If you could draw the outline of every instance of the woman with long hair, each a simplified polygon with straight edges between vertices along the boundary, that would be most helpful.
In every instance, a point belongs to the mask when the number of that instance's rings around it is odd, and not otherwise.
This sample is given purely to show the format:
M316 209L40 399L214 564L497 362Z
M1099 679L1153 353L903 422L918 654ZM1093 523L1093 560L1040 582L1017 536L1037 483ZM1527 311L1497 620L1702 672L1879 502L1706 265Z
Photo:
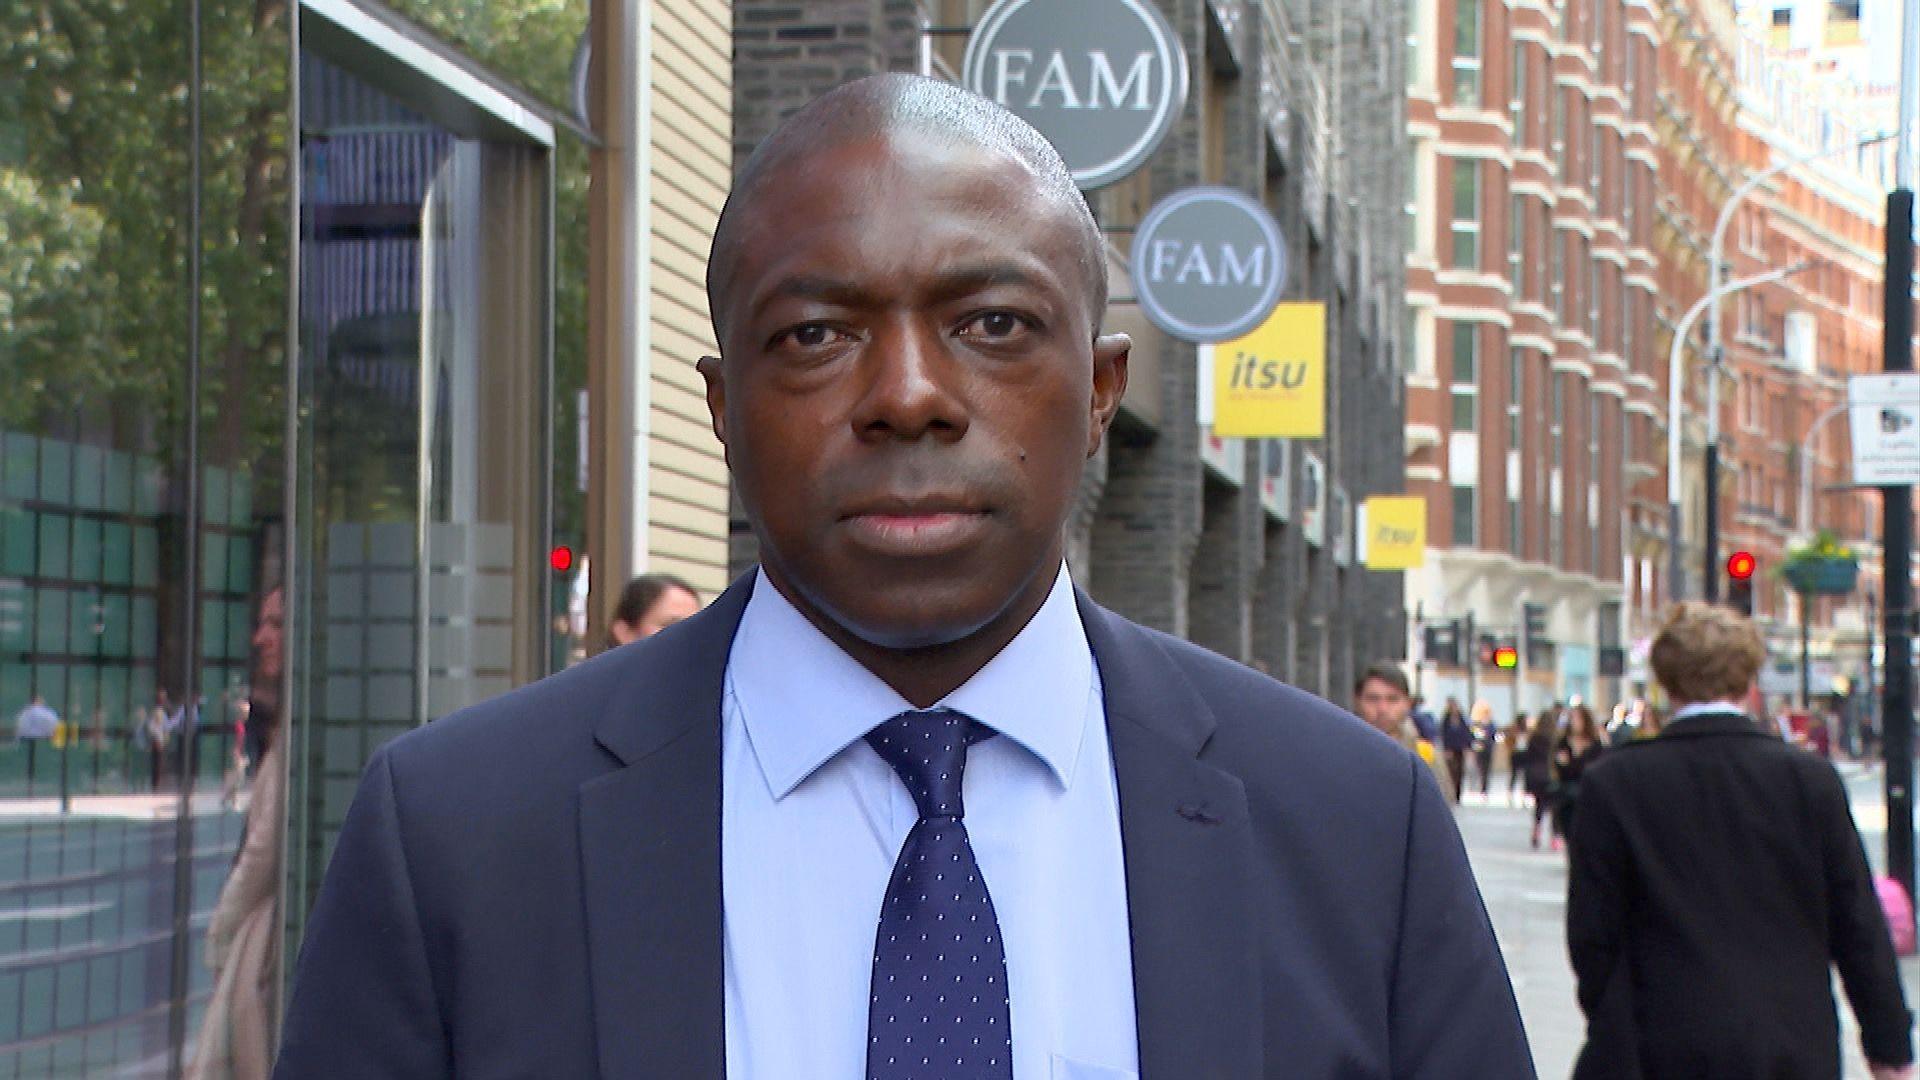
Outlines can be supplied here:
M1590 709L1584 703L1572 707L1568 730L1555 747L1553 761L1556 794L1553 818L1553 847L1558 850L1564 838L1569 836L1573 817L1577 807L1581 777L1605 749L1604 737Z
M1526 795L1532 799L1533 817L1530 846L1539 848L1542 823L1553 810L1553 782L1552 753L1557 737L1555 712L1543 709L1535 718L1526 736L1526 747L1520 763Z
M1449 773L1452 779L1453 799L1458 804L1466 784L1466 760L1474 745L1474 734L1465 713L1457 701L1449 699L1444 713L1440 731L1442 749Z

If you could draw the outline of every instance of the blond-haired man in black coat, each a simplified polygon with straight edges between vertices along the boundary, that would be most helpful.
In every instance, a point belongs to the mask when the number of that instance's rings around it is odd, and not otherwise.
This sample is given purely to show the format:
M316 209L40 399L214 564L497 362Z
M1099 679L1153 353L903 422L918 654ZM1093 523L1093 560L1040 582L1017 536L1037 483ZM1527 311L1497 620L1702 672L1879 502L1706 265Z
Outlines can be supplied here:
M1744 711L1765 651L1751 622L1727 609L1693 603L1676 606L1651 648L1653 670L1675 705L1674 720L1659 737L1631 743L1597 763L1585 776L1570 849L1568 939L1589 1036L1574 1073L1576 1078L1808 1080L1841 1076L1840 1040L1830 974L1837 967L1861 1028L1863 1048L1876 1080L1913 1077L1910 1022L1887 930L1842 783L1831 765L1785 743L1756 724Z

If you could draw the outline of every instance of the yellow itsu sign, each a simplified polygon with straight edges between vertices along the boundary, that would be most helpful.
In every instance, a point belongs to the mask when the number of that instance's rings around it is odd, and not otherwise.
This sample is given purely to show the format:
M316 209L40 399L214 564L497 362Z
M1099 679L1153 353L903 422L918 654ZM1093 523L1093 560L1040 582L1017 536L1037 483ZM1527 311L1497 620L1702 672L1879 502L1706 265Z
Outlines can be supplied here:
M1213 394L1212 433L1222 437L1261 438L1320 438L1325 431L1325 307L1322 303L1280 303L1260 326L1243 337L1213 345Z
M1361 535L1364 539L1363 559L1366 568L1372 570L1403 570L1423 566L1426 541L1426 509L1424 499L1418 496L1374 496L1366 499L1362 507Z

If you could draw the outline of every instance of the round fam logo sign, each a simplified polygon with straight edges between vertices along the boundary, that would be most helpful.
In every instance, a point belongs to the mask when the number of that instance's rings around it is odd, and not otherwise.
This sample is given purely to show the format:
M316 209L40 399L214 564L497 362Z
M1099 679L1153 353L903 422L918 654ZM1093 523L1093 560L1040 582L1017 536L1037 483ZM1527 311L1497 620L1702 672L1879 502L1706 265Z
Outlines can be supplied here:
M1189 82L1187 59L1177 34L1150 0L998 0L982 17L970 38L963 62L962 81L967 88L1006 107L1036 128L1058 149L1081 189L1090 189L1114 183L1140 168L1170 131L1184 104Z
M1235 189L1207 186L1180 190L1155 205L1138 227L1131 248L1132 283L1142 309L1154 324L1173 337L1193 343L1212 344L1239 338L1262 324L1277 306L1288 274L1287 251L1276 220L1260 202Z

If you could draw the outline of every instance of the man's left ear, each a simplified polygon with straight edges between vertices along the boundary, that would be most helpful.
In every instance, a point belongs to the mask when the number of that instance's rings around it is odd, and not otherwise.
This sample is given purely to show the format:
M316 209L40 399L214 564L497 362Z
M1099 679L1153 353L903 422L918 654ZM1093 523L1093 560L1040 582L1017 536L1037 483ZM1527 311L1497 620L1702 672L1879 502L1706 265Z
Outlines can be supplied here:
M722 360L719 356L705 355L700 358L695 367L705 382L705 395L710 415L710 427L724 448L727 441L725 426L725 405L726 395Z
M1127 385L1131 340L1126 334L1116 333L1095 338L1093 349L1093 371L1090 426L1086 454L1090 457L1097 453L1124 396Z

